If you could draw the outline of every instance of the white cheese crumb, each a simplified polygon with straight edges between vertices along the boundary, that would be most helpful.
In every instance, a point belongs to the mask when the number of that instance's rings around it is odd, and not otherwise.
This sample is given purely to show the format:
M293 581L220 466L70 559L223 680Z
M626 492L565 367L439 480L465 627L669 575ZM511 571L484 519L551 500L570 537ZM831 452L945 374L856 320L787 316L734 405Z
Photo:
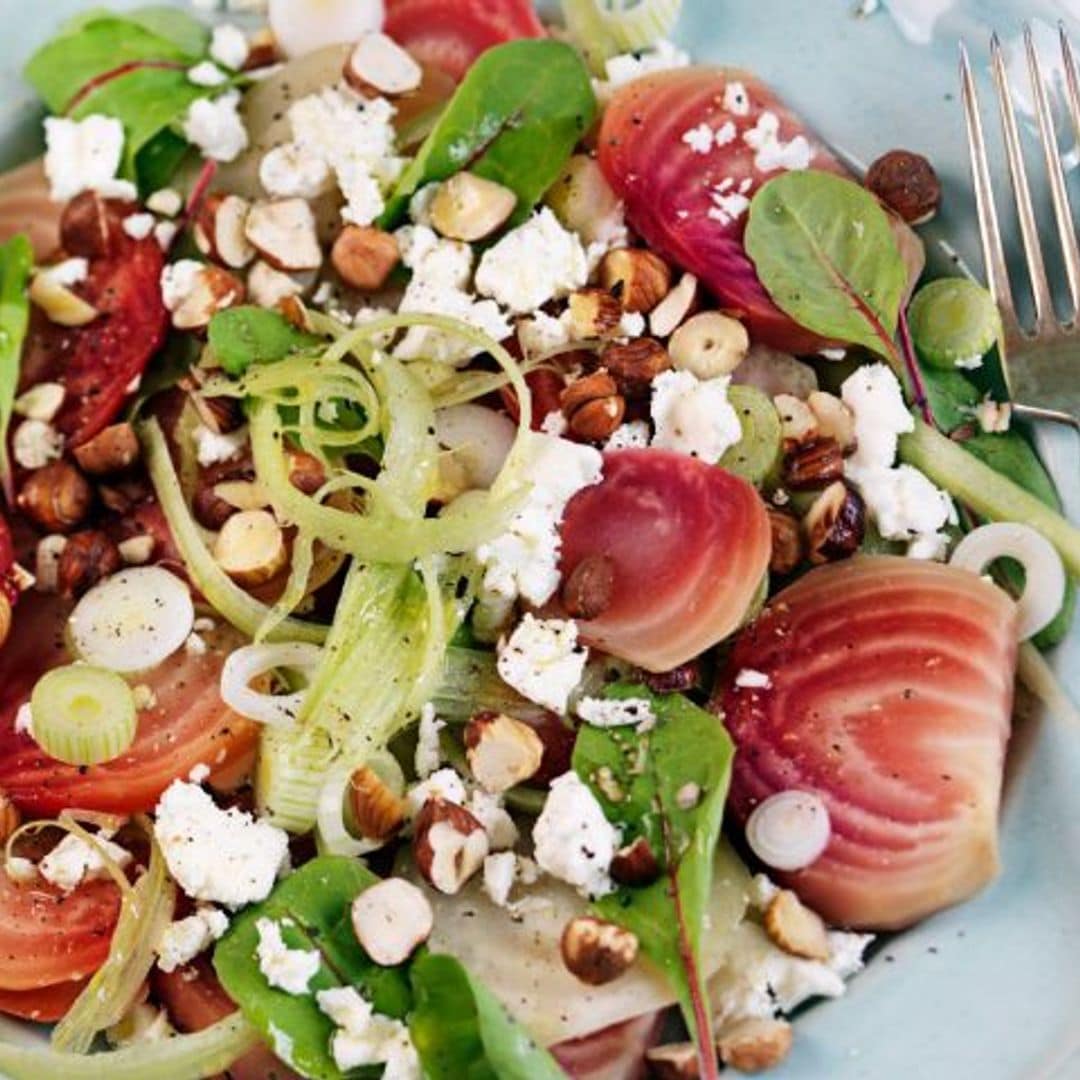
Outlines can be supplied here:
M331 1046L335 1062L342 1072L371 1065L384 1065L383 1080L420 1080L421 1072L419 1057L405 1024L398 1020L375 1013L370 1002L366 1001L353 986L318 991L316 998L319 1007L338 1027L332 1038Z
M179 192L171 188L163 188L151 194L146 201L146 208L154 213L167 217L174 217L178 215L183 207L183 199Z
M242 69L250 54L250 47L246 36L240 28L231 24L223 24L214 28L209 53L211 58L223 67L235 71Z
M30 701L27 701L20 705L17 711L14 726L14 730L16 734L27 734L33 737L32 724L32 709Z
M657 719L649 700L637 698L607 699L586 697L579 701L575 710L580 718L590 725L601 728L609 728L636 725L639 732L646 732L656 725Z
M621 841L620 832L606 818L602 808L590 789L572 770L553 781L542 811L534 826L535 861L544 871L576 888L585 895L595 898L610 893L614 887L609 874L610 865Z
M446 726L445 721L437 720L435 708L430 702L423 706L418 731L418 738L414 762L417 775L422 781L438 770L442 760L442 754L440 744L440 733Z
M17 884L29 884L38 879L38 866L30 859L18 856L11 856L3 863L4 869L9 879Z
M605 451L612 451L628 449L643 449L649 446L651 435L648 423L644 421L629 421L616 429L605 445Z
M214 63L210 61L203 61L188 70L187 75L189 81L194 85L202 87L214 87L222 85L229 81L229 75Z
M224 935L229 925L228 917L218 909L207 905L200 906L193 915L173 922L167 927L157 948L158 964L162 971L169 973L188 964Z
M179 226L175 223L170 221L162 221L157 224L154 231L154 235L157 242L163 251L169 251L179 230Z
M322 158L306 152L296 143L288 143L270 150L262 159L259 170L260 182L268 194L275 197L314 199L328 191L333 182L333 176L329 167Z
M158 701L157 696L153 689L148 684L137 684L132 691L135 704L138 711L144 711L156 707Z
M119 120L101 115L92 115L80 120L52 117L45 120L46 151L44 165L53 201L66 202L85 190L95 191L104 197L132 200L136 197L136 188L131 182L116 179L122 159L124 144L124 130Z
M140 241L148 238L152 233L156 223L154 216L148 213L131 214L123 220L122 225L124 233L133 239Z
M570 332L566 321L549 315L542 311L537 311L531 318L520 320L517 325L517 334L519 342L527 357L545 357L562 349L570 343Z
M239 112L241 97L239 91L232 90L213 100L202 98L192 103L183 122L183 130L186 137L206 158L225 163L235 160L249 146L249 137Z
M1010 430L1012 415L1012 405L1007 402L996 402L987 396L974 410L974 416L981 430L986 433L1003 433Z
M513 852L505 851L487 856L484 861L482 886L484 891L496 906L506 908L516 876L517 857Z
M730 377L726 376L701 381L690 371L668 371L654 379L651 411L656 430L652 445L696 457L708 464L716 464L730 448L742 439L742 430L736 411L728 400L727 393Z
M208 427L200 424L193 430L193 438L196 446L198 463L205 468L231 460L241 453L248 441L248 433L246 427L222 434L214 431Z
M256 952L260 970L270 986L281 990L292 995L303 995L308 993L310 980L319 972L321 965L321 953L317 950L291 949L284 941L280 924L269 918L259 918L256 923L259 938Z
M547 414L541 423L540 427L540 431L545 434L555 437L562 438L567 434L569 427L565 414L561 410L557 410Z
M575 622L560 620L539 620L528 612L509 638L500 645L497 663L498 672L502 680L532 701L560 714L566 713L570 696L581 680L589 651L578 643L578 628Z
M702 155L708 155L714 147L715 135L713 130L708 124L704 122L695 127L686 131L682 138L682 142L686 145L695 153Z
M725 88L723 99L723 108L734 116L745 117L750 114L750 102L749 95L744 84L740 81L733 80L728 82Z
M513 847L519 838L518 830L510 814L505 810L501 796L486 792L479 788L475 788L470 795L466 805L468 810L484 828L488 836L490 851L502 851Z
M165 792L157 806L155 832L171 874L183 891L192 898L235 908L264 900L271 891L282 867L287 865L288 838L285 832L235 808L222 811L201 787L176 780Z
M12 443L13 455L17 463L24 468L32 470L39 469L62 458L64 442L62 434L45 421L28 419L22 422L15 431Z
M602 101L606 101L617 88L635 80L658 72L684 67L690 65L690 57L668 40L662 39L649 51L619 55L607 60L605 66L606 81L597 84L597 91Z
M739 688L752 689L769 689L772 685L772 681L768 674L751 669L743 669L735 676L734 685Z
M463 780L453 768L445 768L437 771L424 780L410 788L406 795L406 811L410 819L416 817L428 800L436 798L459 805L464 805L468 797L467 790Z
M528 221L507 234L482 256L476 275L476 289L480 295L492 298L504 307L517 314L529 314L551 301L564 297L588 284L589 268L585 250L578 235L565 229L551 210L545 206Z
M779 117L771 111L763 111L754 127L744 132L743 140L755 153L755 168L761 172L770 172L778 170L794 171L807 169L811 163L813 152L808 139L801 133L785 143L779 137Z
M106 857L122 869L131 863L132 857L130 853L110 840L108 835L100 832L95 838L97 844L92 844L73 834L66 835L55 848L39 862L38 871L44 879L66 892L72 891L85 881L102 879L109 876Z

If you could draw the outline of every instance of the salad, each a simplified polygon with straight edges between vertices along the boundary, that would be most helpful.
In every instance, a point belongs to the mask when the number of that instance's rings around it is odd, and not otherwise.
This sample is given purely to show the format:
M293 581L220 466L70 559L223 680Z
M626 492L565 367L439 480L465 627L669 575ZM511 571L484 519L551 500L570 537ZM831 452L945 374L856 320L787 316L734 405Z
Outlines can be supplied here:
M1080 566L1080 537L1005 398L994 350L1001 324L990 294L964 277L927 282L918 226L936 212L942 189L928 160L897 149L856 177L758 77L732 68L697 66L673 43L679 0L566 0L557 26L522 0L272 0L232 4L213 21L178 7L91 11L59 27L25 68L46 109L43 158L0 178L0 572L0 1013L46 1025L49 1046L0 1041L0 1074L20 1078L412 1078L699 1077L778 1066L796 1038L791 1016L805 1001L841 996L875 941L978 893L998 872L998 814L1016 679L1055 709L1071 709L1042 654L1069 633Z

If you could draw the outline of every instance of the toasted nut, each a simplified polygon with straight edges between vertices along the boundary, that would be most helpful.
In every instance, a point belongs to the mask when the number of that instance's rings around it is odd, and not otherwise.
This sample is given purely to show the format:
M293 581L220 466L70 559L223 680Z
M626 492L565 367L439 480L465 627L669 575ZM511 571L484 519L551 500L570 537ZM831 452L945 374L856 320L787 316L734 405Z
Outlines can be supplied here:
M606 370L600 369L593 373L576 380L564 389L561 395L561 406L564 414L569 418L582 406L592 401L609 397L618 394L618 388L616 382Z
M23 485L17 497L18 506L35 524L51 533L69 533L79 526L88 516L94 501L93 489L79 470L68 462L55 462L31 473Z
M582 559L564 581L560 595L564 609L571 618L587 621L601 617L610 607L613 599L615 580L614 561L604 554L593 554Z
M567 419L570 432L580 440L591 442L605 441L620 425L625 414L626 401L619 393L615 382L606 371L601 370L577 380L564 390L561 398L563 414Z
M280 62L282 58L275 36L269 26L256 31L249 39L249 49L248 56L243 68L245 72L259 69Z
M686 273L667 296L650 314L650 328L653 335L658 338L669 338L696 309L699 301L699 280L692 274Z
M0 591L0 649L7 642L11 629L13 620L12 601L5 592Z
M465 728L464 738L469 766L474 778L481 787L490 793L499 794L532 778L540 768L544 753L544 744L532 727L508 716L494 713L481 713L471 719Z
M602 261L599 272L602 286L618 297L626 311L648 314L669 294L672 283L672 271L665 261L653 253L643 249L622 248L609 252Z
M80 467L90 475L101 476L125 470L134 464L140 457L140 443L131 423L121 423L107 427L91 440L74 449L73 453Z
M322 488L326 481L326 474L322 463L312 455L302 452L291 452L289 456L289 479L293 487L305 494L310 496L314 495Z
M423 69L411 55L391 38L381 33L369 33L362 36L350 53L344 65L343 75L346 83L356 92L369 97L401 95L418 89L423 81Z
M599 163L589 155L579 154L570 159L562 175L545 195L545 200L565 227L579 234L585 244L602 243L608 246L626 234L623 205L607 180Z
M566 926L561 937L561 949L564 965L580 981L592 986L600 986L612 982L627 971L637 958L639 943L636 934L612 923L588 915L572 919Z
M803 541L799 521L791 514L770 507L767 511L772 535L772 552L770 562L770 571L776 574L784 575L792 573L802 561L804 556Z
M212 488L214 495L236 509L244 511L261 510L265 509L269 506L271 501L262 485L254 481L242 480L231 480L221 482Z
M781 1063L788 1055L792 1045L793 1035L791 1026L787 1021L779 1019L749 1019L741 1022L723 1031L717 1041L717 1046L721 1059L725 1065L744 1073L755 1073L767 1070Z
M866 187L909 224L916 225L926 223L934 217L941 203L942 189L938 176L929 161L920 154L898 149L886 153L871 165L865 180Z
M149 563L153 557L156 546L156 540L152 535L143 534L131 537L118 543L118 550L124 563L131 566L140 566Z
M306 332L311 332L312 324L309 311L302 299L297 295L289 295L281 299L276 306L281 315L296 329Z
M415 822L413 842L414 859L421 874L437 890L448 895L455 895L481 867L490 849L488 834L481 823L465 808L443 799L433 798L426 802Z
M255 587L273 579L284 569L288 561L288 554L282 531L272 514L264 510L238 512L225 522L218 536L214 551L216 561L234 581L243 586Z
M62 249L69 255L91 259L111 255L116 241L116 235L113 218L105 201L94 192L87 191L78 195L69 202L62 213L60 224L60 240Z
M204 255L221 262L233 269L243 269L255 258L255 249L246 237L245 229L251 206L247 200L235 195L210 196L204 203L199 213L194 230L194 235L197 245Z
M803 904L792 890L779 890L768 905L763 917L763 925L772 942L789 954L806 959L824 962L829 959L830 953L826 927L821 917Z
M569 298L569 326L571 337L578 341L582 340L614 336L618 332L624 314L621 304L611 293L601 289L590 288L573 293Z
M657 1080L699 1080L700 1075L699 1060L696 1046L692 1043L687 1042L650 1048L644 1056L649 1069L649 1075Z
M406 822L406 803L382 779L375 771L365 766L360 768L352 775L348 791L348 798L354 824L360 835L366 839L378 842L386 842L399 832Z
M673 366L678 370L689 371L700 379L705 380L731 374L745 359L750 347L748 331L738 320L718 312L705 312L692 317L674 333L668 346Z
M60 558L67 544L67 537L57 534L52 534L41 539L36 547L34 572L38 591L45 593L54 593L58 590Z
M651 338L643 337L624 343L613 343L603 351L600 361L615 380L621 392L627 396L645 396L649 392L652 382L658 375L671 368L671 358L663 345Z
M393 967L403 963L429 938L434 926L434 912L426 896L417 886L401 878L388 878L366 889L353 901L351 912L352 925L358 941L373 961L382 967Z
M218 496L215 486L198 487L192 501L192 512L197 521L205 528L211 531L216 532L222 529L228 520L238 512L238 508L231 503Z
M49 423L56 417L64 402L66 390L62 384L54 382L44 382L33 386L18 397L13 404L13 412L25 418Z
M12 441L12 454L18 464L27 469L38 469L58 460L63 455L64 437L51 425L43 421L27 419L16 428Z
M844 457L840 446L833 438L820 438L798 445L785 456L783 475L785 486L794 491L819 490L844 477Z
M818 434L823 437L834 439L845 452L855 446L855 434L854 417L848 406L839 398L831 394L816 390L808 396L807 403L817 420Z
M332 264L344 282L351 287L363 291L377 291L384 286L391 273L400 261L400 251L396 240L393 235L377 228L347 225L338 236L334 243L331 254Z
M174 328L182 330L200 330L206 328L215 314L222 310L242 303L246 292L241 281L228 271L211 264L205 264L189 278L186 291L172 299L172 321Z
M790 394L779 394L772 399L781 419L783 439L787 448L813 441L819 434L818 420L807 403Z
M68 598L78 597L102 580L117 572L123 564L117 545L103 532L96 530L88 530L71 535L60 556L57 573L59 593Z
M855 555L864 538L866 521L865 506L860 494L839 480L826 489L814 503L803 522L810 559L815 564L837 561Z
M661 866L646 837L640 836L630 844L617 851L610 865L610 875L617 883L629 886L640 886L651 884L660 876Z
M645 673L645 684L655 693L661 694L672 693L683 693L697 687L701 680L700 663L695 659L687 662L669 671L656 673Z
M46 268L34 275L29 288L29 299L39 307L50 321L56 325L72 328L86 326L99 316L99 311L65 285L59 282Z
M6 844L7 840L19 827L21 823L21 814L4 791L0 790L0 845ZM10 615L10 603L8 603L8 610Z
M305 285L294 277L275 269L266 262L259 260L252 267L249 273L247 285L251 300L257 306L269 309L277 308L284 299L302 295L305 291Z
M245 237L271 267L281 271L298 271L317 270L322 265L323 256L318 237L316 221L310 204L303 198L289 198L258 202L251 207L245 225Z
M242 404L236 399L221 397L207 397L196 391L189 394L189 399L203 425L215 433L221 435L232 433L242 427L245 421Z
M460 172L440 185L431 203L429 212L433 226L442 235L451 239L472 243L492 235L509 220L517 204L517 195L509 188L467 172Z

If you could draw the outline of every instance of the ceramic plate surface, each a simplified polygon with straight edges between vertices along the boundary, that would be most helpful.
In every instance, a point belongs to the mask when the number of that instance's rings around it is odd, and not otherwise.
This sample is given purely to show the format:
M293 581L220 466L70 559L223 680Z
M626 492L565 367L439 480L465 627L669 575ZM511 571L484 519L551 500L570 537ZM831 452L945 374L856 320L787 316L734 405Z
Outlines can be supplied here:
M1080 1076L1080 733L1050 719L1026 718L1017 721L1005 805L1002 877L979 898L887 943L852 984L847 999L811 1008L798 1020L795 1050L786 1066L769 1074L777 1080L908 1080L1039 1080ZM869 17L854 16L855 0L688 0L679 38L700 60L748 67L773 85L829 142L863 163L898 145L925 153L941 172L946 190L946 210L926 236L946 268L939 242L944 240L980 275L981 265L957 87L957 41L966 40L979 70L989 131L997 137L987 65L989 34L995 28L1015 55L1023 18L1032 20L1049 64L1058 20L1064 20L1080 48L1080 0L886 0ZM23 61L62 18L91 5L85 0L0 0L0 164L10 165L36 152L40 113L17 75ZM1080 454L1075 437L1041 432L1038 440L1075 520L1080 520ZM1056 666L1080 700L1080 634L1055 657ZM1069 174L1074 204L1080 212L1080 168ZM130 0L96 0L102 7L136 7ZM1040 173L1034 140L1030 142L1032 168Z

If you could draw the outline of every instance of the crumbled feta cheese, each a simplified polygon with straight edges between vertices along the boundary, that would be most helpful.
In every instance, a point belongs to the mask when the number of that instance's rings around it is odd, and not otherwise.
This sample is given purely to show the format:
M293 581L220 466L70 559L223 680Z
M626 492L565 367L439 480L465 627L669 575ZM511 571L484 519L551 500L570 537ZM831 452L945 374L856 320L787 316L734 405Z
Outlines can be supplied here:
M437 720L434 706L428 703L423 706L418 731L418 738L414 762L417 775L421 780L426 779L439 768L442 758L440 743L440 733L446 726L445 721Z
M734 685L739 688L754 689L769 689L773 684L768 674L751 669L742 669L737 674L734 681Z
M318 991L316 998L319 1007L338 1027L332 1038L331 1047L337 1067L345 1072L370 1065L384 1065L382 1080L420 1080L422 1074L418 1055L405 1024L398 1020L375 1013L370 1002L366 1001L353 986Z
M607 699L586 697L579 701L575 710L580 718L590 725L601 728L610 728L637 725L639 731L648 731L656 724L657 718L649 701L641 698Z
M158 701L157 696L153 689L147 684L141 683L133 687L132 692L137 711L144 711L156 707Z
M214 87L222 85L229 81L229 75L214 63L210 61L203 61L188 70L187 75L189 82L199 87Z
M576 888L585 895L595 898L614 891L608 869L621 841L620 831L608 821L601 806L590 789L572 770L553 781L542 811L534 826L535 861L544 871Z
M213 773L210 766L205 763L198 763L190 771L188 775L189 782L196 784L201 784L207 781Z
M235 908L264 900L270 893L281 869L288 863L288 837L284 831L235 808L222 811L200 786L176 780L165 792L157 805L155 831L171 875L183 891L192 898Z
M20 705L17 711L14 726L14 730L16 734L29 734L32 738L32 709L30 701L26 701Z
M160 283L163 303L168 311L173 312L179 309L198 286L200 278L205 268L203 263L192 259L182 259L174 263L166 265L161 272Z
M488 836L489 850L500 851L511 848L516 844L519 834L512 817L504 808L501 796L476 788L470 794L466 808L484 828Z
M708 211L708 217L725 226L729 225L744 215L750 207L750 198L741 191L723 189L723 184L732 183L727 179L721 185L710 192L710 197L712 204Z
M730 377L725 376L701 381L690 371L668 371L654 379L651 411L656 430L652 446L694 456L709 464L716 464L727 450L742 439L742 430L736 411L728 400L727 393Z
M30 859L18 856L12 856L7 858L3 865L8 878L17 884L30 884L38 878L38 869L36 864Z
M648 423L644 421L629 421L616 429L605 445L605 452L627 449L643 449L649 446L651 435Z
M246 427L222 434L214 431L201 423L193 430L193 438L196 446L198 463L204 468L233 459L247 446L248 434Z
M259 918L256 923L259 938L256 951L260 970L270 986L293 995L308 994L310 981L321 968L321 953L317 950L291 949L285 942L282 935L282 924L268 918ZM288 919L283 925L292 925Z
M718 1028L742 1020L771 1018L778 1013L790 1013L802 1003L816 997L839 998L845 991L844 980L857 972L862 966L862 955L873 936L833 932L829 934L830 959L825 963L797 958L779 949L756 923L744 922L735 931L723 965L710 981L710 995Z
M433 223L431 212L432 205L442 185L441 183L430 183L423 186L412 196L409 206L409 217L414 224L432 227Z
M920 470L908 465L901 465L896 468L877 471L869 475L861 474L856 480L868 510L876 523L878 530L885 539L910 540L929 534L935 534L947 525L956 521L956 512L951 497L936 487Z
M744 132L743 140L755 153L755 168L761 172L784 170L792 171L808 169L814 154L807 138L800 133L785 143L779 137L780 120L772 111L763 111L754 127Z
M308 153L296 143L288 143L270 150L260 162L259 179L266 192L273 197L295 197L314 199L328 191L333 182L333 176L329 166L321 157Z
M507 640L500 645L497 664L500 677L509 685L534 702L561 714L566 713L570 695L581 680L589 651L578 643L578 628L575 622L556 620L539 620L529 612Z
M715 142L717 147L721 148L728 145L736 139L737 135L737 128L733 121L729 120L722 124L715 132Z
M695 127L686 131L682 138L682 142L686 145L695 153L702 155L708 155L714 147L715 134L713 130L708 124L704 122Z
M398 180L405 161L395 154L396 132L392 122L397 110L384 98L367 99L343 89L327 88L294 102L288 114L297 157L318 158L333 172L346 203L341 216L347 222L363 226L370 225L385 209L384 193Z
M484 860L482 886L484 891L497 907L507 907L517 872L517 856L512 852L506 851L486 856Z
M223 67L235 71L242 69L250 54L250 47L246 36L240 28L231 24L223 24L214 28L209 51L210 57Z
M52 117L45 120L46 153L44 163L45 172L50 184L51 199L64 203L85 190L95 191L104 197L133 200L136 196L135 186L131 182L116 179L123 155L124 131L119 120L101 115L92 115L80 120Z
M735 116L744 117L749 116L751 107L749 95L743 82L736 80L731 80L726 84L723 99L723 109Z
M170 221L162 221L157 224L154 231L154 235L157 242L163 251L169 251L174 241L179 230L179 226L175 223Z
M200 906L194 915L172 922L166 929L157 947L158 965L162 971L169 973L188 964L224 935L229 925L228 917L221 911L211 906Z
M146 201L146 208L154 213L169 217L174 217L178 215L183 207L183 199L179 192L170 188L163 188L151 194Z
M562 411L556 410L547 414L541 423L540 428L541 432L550 436L561 438L567 434L569 428L569 424L565 415Z
M537 311L532 317L518 322L517 327L518 340L527 357L545 357L567 346L571 339L570 332L565 320L551 316L542 311Z
M108 877L107 858L123 869L133 861L131 854L110 840L108 835L100 833L95 838L96 843L92 844L73 834L66 835L55 848L39 862L38 871L45 880L66 892L72 891L85 881Z
M550 301L564 297L588 283L589 268L585 250L576 234L565 229L551 210L545 206L528 221L507 234L482 256L476 275L476 289L479 294L493 299L516 314L532 313Z
M628 312L623 314L619 325L618 336L625 339L641 337L644 333L646 328L646 321L644 315L636 312Z
M249 137L239 112L241 97L239 91L232 90L214 99L200 98L191 104L183 123L184 136L207 158L226 163L235 160L249 146Z
M559 529L568 501L579 491L601 481L604 459L597 449L542 433L528 433L523 444L523 473L534 484L525 502L503 535L477 548L476 557L485 570L484 589L512 600L520 595L535 605L542 605L554 594L560 583L559 561L561 549Z
M15 431L12 443L12 451L16 462L24 468L32 470L38 469L60 459L63 453L64 441L63 435L48 423L40 420L28 419L21 423Z
M607 60L605 67L606 81L597 87L602 100L606 100L615 89L637 79L659 72L687 66L691 63L689 55L676 47L672 42L662 39L656 43L652 50L643 52L618 55Z
M1012 405L1007 402L998 403L987 396L974 410L974 416L982 431L988 433L1003 433L1009 431L1012 418Z
M399 313L437 314L459 319L499 342L512 335L512 326L497 305L490 300L478 301L467 290L472 273L473 253L468 244L441 239L427 226L411 226L400 229L396 234L403 264L414 273L399 307ZM410 328L395 349L395 357L404 360L426 360L447 364L464 364L481 350L475 344L433 328L419 326Z
M136 240L143 240L148 238L152 233L156 223L154 216L148 212L130 215L123 220L122 227L126 235Z
M860 472L891 468L897 456L900 435L914 431L914 420L904 401L899 382L893 372L882 362L859 367L842 385L841 398L853 413L856 450L847 460L846 471L849 475L857 477Z
M406 812L410 818L415 818L428 800L436 798L459 805L464 805L468 797L467 790L463 780L453 768L445 768L432 773L429 777L412 787L406 794Z

